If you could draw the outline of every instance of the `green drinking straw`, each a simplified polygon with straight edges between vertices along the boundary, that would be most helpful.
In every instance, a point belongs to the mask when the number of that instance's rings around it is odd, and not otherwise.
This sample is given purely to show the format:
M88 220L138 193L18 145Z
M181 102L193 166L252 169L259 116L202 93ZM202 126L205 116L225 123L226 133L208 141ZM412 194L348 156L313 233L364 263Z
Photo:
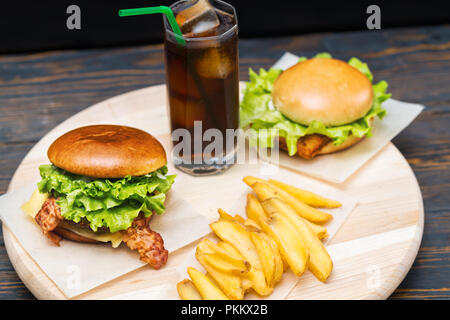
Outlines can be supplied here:
M165 14L174 33L180 37L176 37L178 43L182 45L186 43L181 31L177 23L172 9L166 6L157 6L153 7L149 7L129 9L121 9L117 12L120 17L129 16L142 15L151 14L155 14L160 13Z

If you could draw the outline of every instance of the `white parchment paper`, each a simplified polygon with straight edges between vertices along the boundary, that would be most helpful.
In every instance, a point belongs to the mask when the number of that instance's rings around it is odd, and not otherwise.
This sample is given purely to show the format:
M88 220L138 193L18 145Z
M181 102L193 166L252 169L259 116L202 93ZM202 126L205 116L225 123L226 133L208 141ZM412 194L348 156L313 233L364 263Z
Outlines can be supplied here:
M403 102L394 99L390 99L383 103L383 107L387 110L387 115L381 120L376 117L372 137L364 139L356 145L346 150L332 154L320 156L310 160L306 160L296 156L291 157L285 152L279 152L279 165L325 180L337 183L342 183L360 168L404 129L421 113L424 108L422 105ZM282 57L273 67L285 70L298 62L299 57L289 53L285 53ZM260 155L264 160L273 162L273 159L266 157L261 153Z
M84 244L65 240L61 241L61 246L57 247L46 238L35 221L20 209L21 205L29 199L32 193L36 188L36 183L20 188L16 191L0 196L0 218L8 227L26 251L47 275L68 298L73 297L145 265L139 258L137 251L132 251L123 243L117 249L113 249L110 244ZM209 233L208 219L198 213L184 200L177 194L175 185L168 194L165 213L160 216L155 214L150 223L152 230L159 232L163 237L166 249L171 253Z
M333 215L333 219L324 224L328 229L329 237L323 241L326 246L328 244L349 216L357 204L357 200L336 189L316 180L295 174L281 167L275 175L259 176L264 179L271 178L276 179L295 186L312 191L323 196L339 201L343 204L340 208L332 209L320 209ZM288 270L284 274L281 282L277 284L272 294L266 297L261 297L253 293L246 294L246 299L261 299L278 300L286 298L297 283L300 278L295 275L292 271ZM179 276L178 282L189 277L187 274L187 267L191 266L201 271L206 272L200 264L195 258L195 251L194 249L187 259L177 269ZM223 208L232 215L238 214L246 218L245 208L247 193L252 193L249 187L248 192L243 194L238 200L228 208L225 205ZM167 291L166 299L180 299L175 291ZM212 233L207 236L216 243L219 240ZM316 279L309 277L311 281L320 281Z

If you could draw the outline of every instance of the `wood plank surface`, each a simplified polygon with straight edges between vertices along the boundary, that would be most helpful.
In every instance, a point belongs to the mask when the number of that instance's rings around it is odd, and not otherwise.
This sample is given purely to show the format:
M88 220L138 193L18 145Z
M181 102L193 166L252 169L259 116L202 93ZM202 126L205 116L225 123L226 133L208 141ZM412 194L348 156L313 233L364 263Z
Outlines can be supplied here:
M425 202L425 229L422 247L410 273L391 298L450 298L450 249L449 245L450 209L449 199L450 189L450 158L448 125L450 118L450 26L439 26L350 33L322 34L280 38L243 39L240 44L241 80L247 80L247 68L270 67L286 50L301 55L312 55L317 52L327 51L339 58L356 56L369 63L377 79L386 79L390 85L390 91L396 99L424 104L428 107L417 120L393 141L411 165L418 179ZM56 51L40 53L0 56L0 166L0 193L5 192L11 177L24 155L42 136L68 117L94 103L124 92L164 82L164 73L162 45L140 47L99 49L76 51ZM0 299L33 298L15 273L7 257L1 238L0 243Z

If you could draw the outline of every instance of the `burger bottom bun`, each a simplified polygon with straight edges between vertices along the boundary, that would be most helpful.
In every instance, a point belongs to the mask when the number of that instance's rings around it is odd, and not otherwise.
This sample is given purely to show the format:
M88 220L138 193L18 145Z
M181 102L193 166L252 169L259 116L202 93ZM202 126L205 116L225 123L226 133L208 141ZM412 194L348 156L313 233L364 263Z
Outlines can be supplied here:
M60 227L57 227L53 232L65 239L66 239L78 242L87 243L100 243L99 241L82 236L68 229Z

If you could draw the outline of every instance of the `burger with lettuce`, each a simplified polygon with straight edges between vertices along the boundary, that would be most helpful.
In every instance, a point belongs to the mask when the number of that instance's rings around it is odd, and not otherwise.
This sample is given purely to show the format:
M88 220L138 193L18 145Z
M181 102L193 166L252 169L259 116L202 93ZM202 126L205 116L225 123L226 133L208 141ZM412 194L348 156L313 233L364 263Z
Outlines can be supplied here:
M145 132L131 127L109 125L95 125L74 129L55 140L48 150L48 158L52 164L39 166L41 180L31 200L23 206L24 210L33 217L44 233L57 246L63 238L86 243L111 242L113 247L118 247L122 241L131 249L138 251L142 260L157 269L166 263L168 254L161 236L149 228L149 221L152 215L164 213L166 195L174 181L175 175L167 175L166 156L164 149L157 139Z
M373 85L373 76L367 65L356 58L352 58L347 62L332 58L328 53L321 53L310 59L302 57L297 64L284 71L273 68L267 71L262 68L258 74L250 69L250 81L245 88L240 110L241 127L253 129L250 142L259 146L271 148L277 140L280 148L287 151L291 157L297 155L306 159L311 159L318 155L331 153L346 149L372 134L375 116L382 119L386 113L381 104L391 96L386 92L387 84L384 80Z

